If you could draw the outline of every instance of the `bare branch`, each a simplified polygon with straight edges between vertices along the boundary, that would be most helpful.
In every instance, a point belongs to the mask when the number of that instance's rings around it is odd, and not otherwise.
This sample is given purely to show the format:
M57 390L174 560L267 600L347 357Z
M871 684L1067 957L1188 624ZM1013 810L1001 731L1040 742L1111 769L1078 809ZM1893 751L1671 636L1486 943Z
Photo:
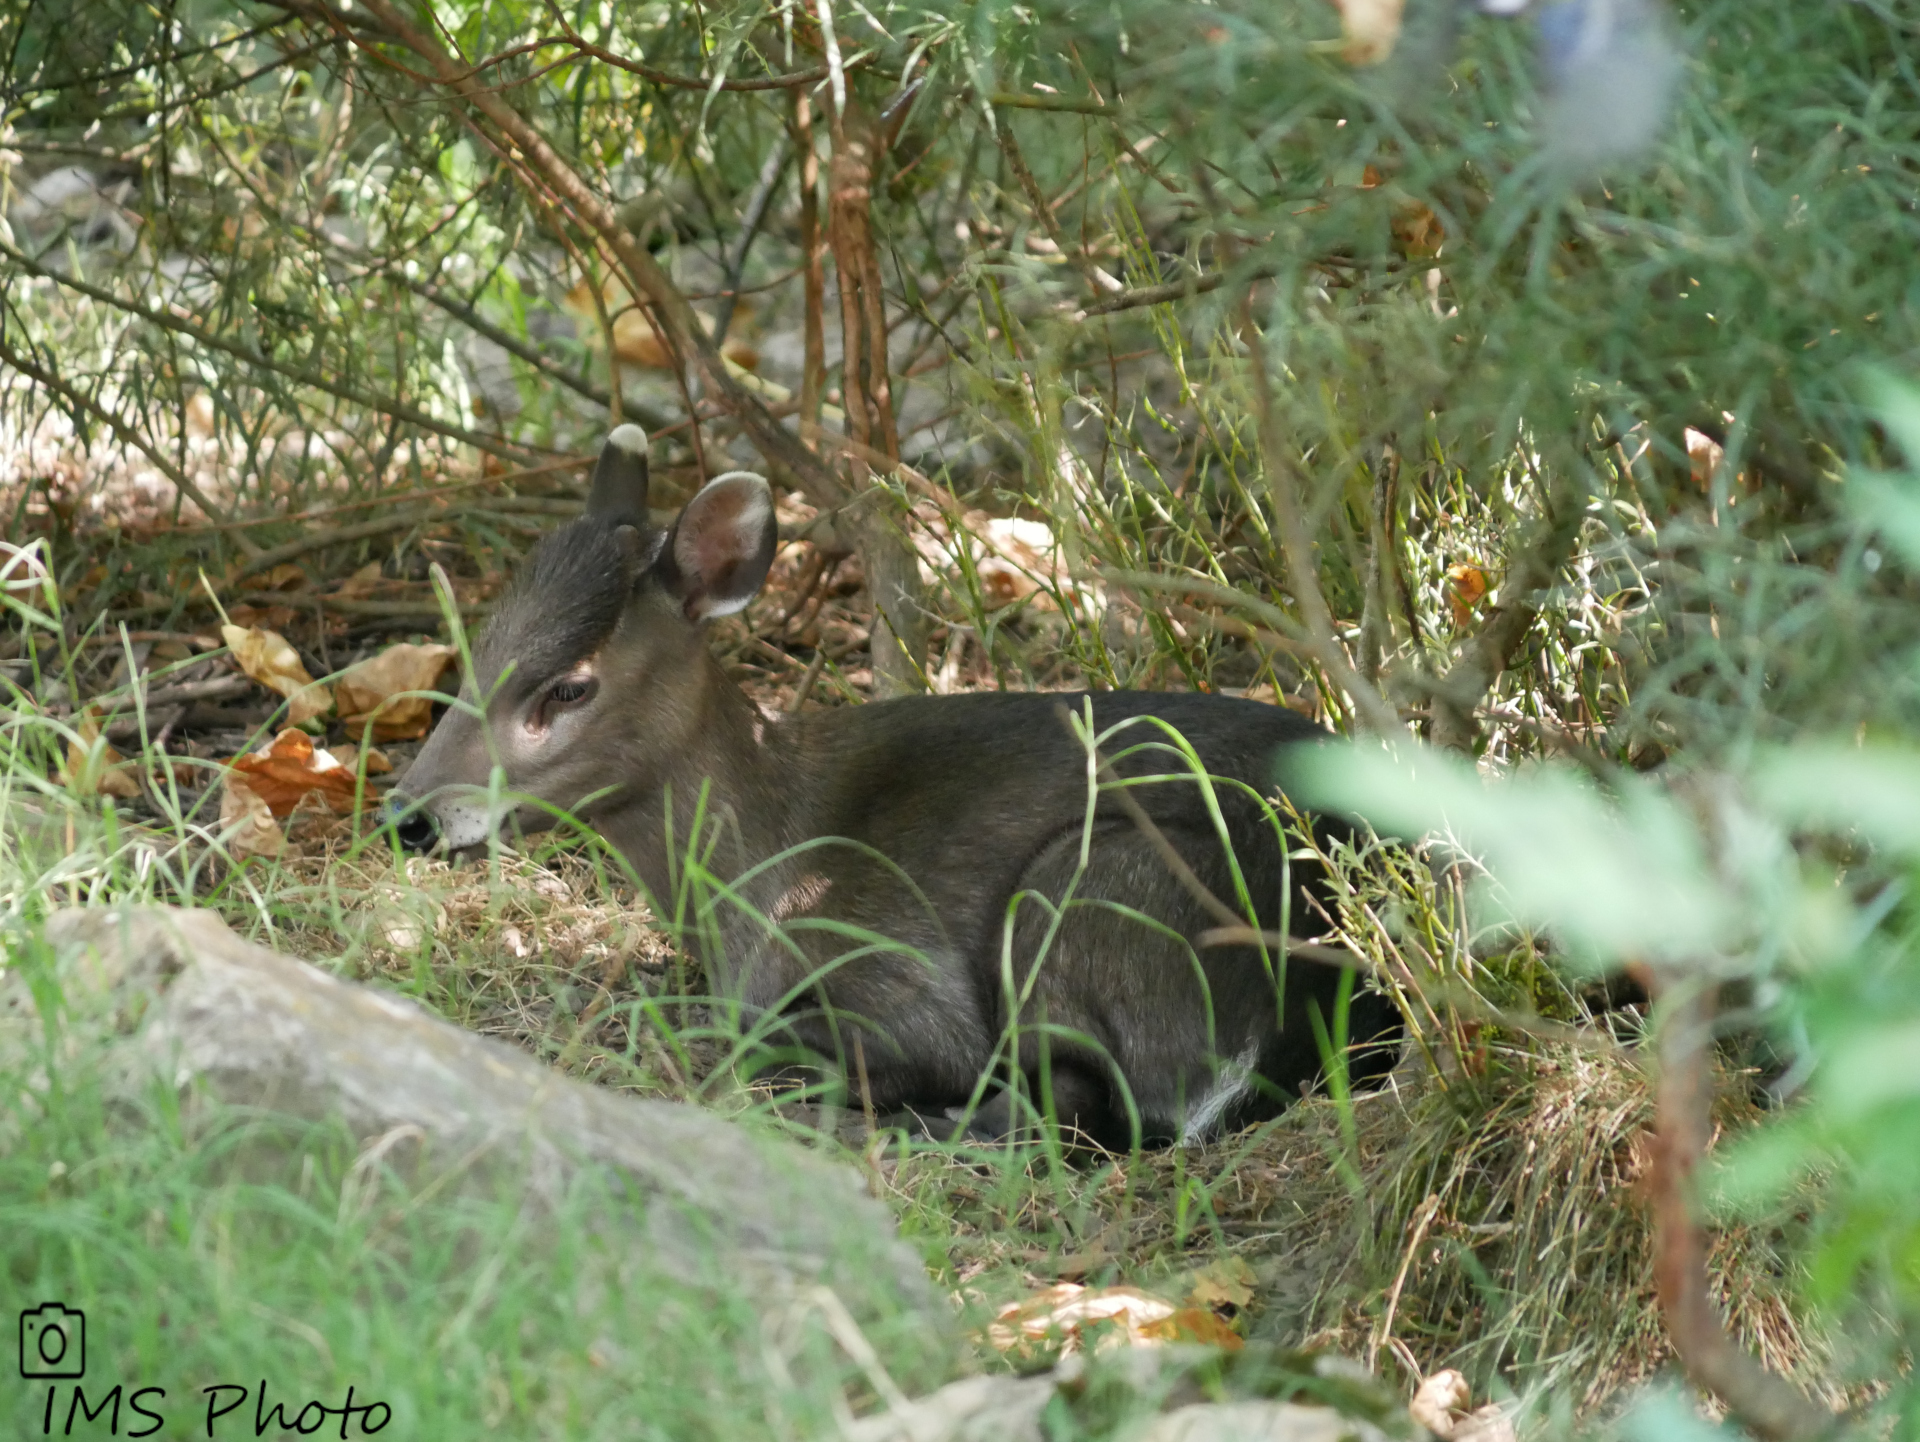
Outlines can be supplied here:
M1709 1293L1704 1244L1691 1210L1692 1177L1708 1141L1710 1083L1707 1062L1711 1012L1710 982L1697 976L1664 985L1646 968L1662 1008L1658 1035L1659 1075L1656 1096L1657 1127L1652 1168L1653 1207L1656 1229L1656 1285L1670 1340L1690 1378L1725 1403L1731 1413L1765 1442L1796 1442L1832 1431L1838 1420L1766 1368L1728 1334Z
M277 361L242 343L220 337L166 311L150 307L93 284L43 266L4 242L0 242L0 254L31 274L43 278L154 325L241 360L249 365L323 392L510 461L520 461L536 448L477 433L449 424L394 398L373 395L311 370Z
M208 517L221 522L231 521L229 513L206 497L190 477L114 414L78 389L63 381L28 356L19 354L0 337L0 360L63 398L70 404L106 426L124 443L138 450L183 494L192 500ZM260 553L260 548L242 533L234 532L234 544L251 557Z
M661 86L706 92L721 91L749 92L808 88L831 78L831 67L824 65L810 71L760 77L720 79L678 75L628 58L591 42L576 32L556 6L549 5L549 13L562 28L565 37L537 41L532 48L556 44L567 44L579 53L641 77ZM872 62L871 52L852 57L840 66L843 72Z
M657 262L617 219L613 209L507 100L478 82L436 39L402 16L390 0L364 0L364 7L386 34L424 60L438 86L472 105L518 150L524 162L597 236L618 261L635 287L656 307L673 347L696 360L708 393L740 420L744 430L769 462L787 469L816 504L837 505L845 499L845 486L767 411L766 407L735 380L689 304ZM287 5L367 44L345 15L323 0L284 0Z
M1226 282L1226 273L1218 271L1160 285L1121 291L1086 307L1084 313L1088 317L1108 314L1185 299L1217 289Z

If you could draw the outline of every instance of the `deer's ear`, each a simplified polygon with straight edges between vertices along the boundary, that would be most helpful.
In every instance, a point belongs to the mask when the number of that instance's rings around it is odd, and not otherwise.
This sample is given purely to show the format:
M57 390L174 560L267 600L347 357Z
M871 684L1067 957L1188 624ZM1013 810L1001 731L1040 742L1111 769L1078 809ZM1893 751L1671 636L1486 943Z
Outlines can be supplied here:
M585 512L588 516L630 522L644 526L648 518L649 473L647 456L650 439L638 425L625 424L616 428L608 437L594 467Z
M681 599L688 618L696 621L739 611L750 601L766 577L777 546L777 523L770 486L762 477L748 472L731 472L713 479L688 504L676 522L659 565L669 589Z

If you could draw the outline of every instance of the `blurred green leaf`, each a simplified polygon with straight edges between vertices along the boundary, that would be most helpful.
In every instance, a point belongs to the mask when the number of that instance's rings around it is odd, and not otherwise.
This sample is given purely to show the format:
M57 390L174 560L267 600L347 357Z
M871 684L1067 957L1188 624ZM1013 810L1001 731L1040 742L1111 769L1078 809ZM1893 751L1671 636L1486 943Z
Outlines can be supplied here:
M1288 783L1303 804L1364 817L1380 832L1443 833L1489 866L1499 889L1482 891L1483 900L1502 907L1520 922L1549 927L1565 945L1601 960L1697 956L1723 940L1739 917L1737 903L1708 870L1694 823L1653 785L1630 779L1614 799L1568 771L1548 768L1489 784L1467 763L1429 750L1390 753L1372 745L1322 746Z
M1857 831L1876 845L1906 853L1920 847L1920 753L1883 746L1858 746L1817 742L1762 752L1753 765L1751 787L1756 803L1793 826L1841 832ZM1920 497L1916 497L1915 519L1920 524Z

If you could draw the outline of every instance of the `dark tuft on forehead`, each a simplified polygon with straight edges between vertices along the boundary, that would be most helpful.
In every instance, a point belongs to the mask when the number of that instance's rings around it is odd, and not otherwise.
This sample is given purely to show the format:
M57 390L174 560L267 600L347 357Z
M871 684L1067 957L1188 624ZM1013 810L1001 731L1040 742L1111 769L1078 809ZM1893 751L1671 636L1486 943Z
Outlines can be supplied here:
M619 525L605 518L582 516L542 538L531 551L496 608L476 647L475 669L488 689L510 664L517 684L536 684L596 652L615 629L631 593L634 562L616 534Z

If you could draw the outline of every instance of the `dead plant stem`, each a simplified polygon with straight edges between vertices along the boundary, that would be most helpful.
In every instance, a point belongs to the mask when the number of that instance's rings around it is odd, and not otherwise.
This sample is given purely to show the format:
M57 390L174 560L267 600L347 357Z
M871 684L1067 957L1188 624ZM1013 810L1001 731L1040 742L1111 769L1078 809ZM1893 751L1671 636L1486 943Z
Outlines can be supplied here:
M1333 616L1319 584L1317 562L1299 491L1299 477L1279 427L1266 360L1264 335L1253 325L1250 296L1242 302L1242 327L1253 384L1257 429L1270 486L1275 520L1287 566L1287 582L1299 608L1314 655L1337 685L1351 697L1367 727L1386 739L1406 733L1400 718L1375 687L1354 668L1335 631Z
M1659 1007L1656 1130L1652 1169L1656 1286L1670 1341L1692 1381L1722 1400L1732 1414L1765 1442L1796 1442L1832 1431L1837 1419L1769 1370L1731 1337L1717 1312L1710 1293L1703 1237L1692 1211L1693 1174L1705 1153L1709 1133L1711 984L1704 976L1664 978L1651 968L1642 968Z

